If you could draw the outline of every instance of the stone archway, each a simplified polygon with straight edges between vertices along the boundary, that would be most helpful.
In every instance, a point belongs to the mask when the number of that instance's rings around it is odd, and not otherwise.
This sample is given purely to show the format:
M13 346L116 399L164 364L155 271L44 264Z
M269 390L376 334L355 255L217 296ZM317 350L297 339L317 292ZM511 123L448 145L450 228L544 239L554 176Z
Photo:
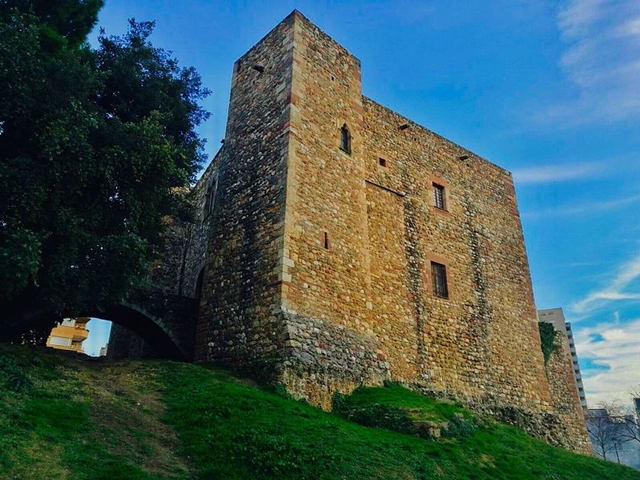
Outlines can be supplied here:
M125 304L112 306L103 310L91 312L90 317L111 321L113 326L122 327L140 339L153 350L153 357L185 361L189 359L189 352L184 351L174 333L164 323L162 319L157 318L135 305ZM122 358L130 356L127 352L112 352L118 346L110 344L111 353L108 355L113 358Z
M191 361L193 357L197 301L181 297L167 296L156 293L138 301L132 300L103 308L87 309L74 316L98 318L110 321L115 325L122 327L145 342L155 353L153 357L186 361ZM50 310L32 305L19 307L14 304L12 309L4 310L7 318L0 322L0 340L16 342L21 342L25 334L33 334L33 341L28 343L44 344L51 328L66 315L55 314ZM126 353L118 356L126 357L131 355Z

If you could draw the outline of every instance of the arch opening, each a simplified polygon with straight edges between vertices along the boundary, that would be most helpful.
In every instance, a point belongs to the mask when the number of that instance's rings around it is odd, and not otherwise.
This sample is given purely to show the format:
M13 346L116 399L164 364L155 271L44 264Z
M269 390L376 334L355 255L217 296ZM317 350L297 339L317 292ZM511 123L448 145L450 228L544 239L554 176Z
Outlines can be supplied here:
M72 351L85 354L93 357L106 356L106 350L109 339L109 335L111 328L111 322L97 318L81 317L73 317L69 318L64 318L53 327L46 341L46 346L52 348L60 350Z
M105 309L84 311L82 315L74 318L88 319L79 323L86 325L90 319L96 319L111 323L111 329L120 336L117 346L111 345L107 348L107 356L114 359L127 357L158 358L186 361L187 357L174 338L171 332L167 332L163 327L161 321L130 305L115 305ZM4 339L17 343L39 345L47 345L52 332L52 327L63 324L67 329L75 329L76 325L72 322L67 321L65 326L65 317L53 313L49 311L40 311L22 317L19 323L15 323L11 332L3 334ZM80 339L84 334L78 331L74 338ZM113 335L109 332L108 342L113 341ZM84 354L79 348L74 350ZM60 344L64 340L55 340ZM73 339L67 343L71 346ZM64 348L69 351L74 348ZM104 334L101 338L108 338Z

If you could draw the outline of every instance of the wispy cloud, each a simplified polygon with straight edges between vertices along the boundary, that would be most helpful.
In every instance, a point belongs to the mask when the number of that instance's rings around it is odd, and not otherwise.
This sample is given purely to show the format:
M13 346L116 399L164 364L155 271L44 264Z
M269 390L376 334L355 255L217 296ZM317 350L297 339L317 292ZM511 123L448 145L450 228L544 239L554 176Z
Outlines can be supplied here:
M570 0L557 16L558 27L566 44L566 48L559 62L568 77L578 88L577 98L545 110L542 115L545 119L571 126L597 122L614 122L628 119L640 114L640 20L640 3L636 0Z
M580 204L572 203L565 205L557 205L551 208L543 209L539 209L532 211L522 213L522 217L531 220L540 219L576 216L588 214L593 215L613 210L636 203L640 202L640 195L631 196L604 201L585 202Z
M640 371L638 367L638 359L640 355L640 319L636 319L623 323L616 314L610 322L602 322L594 326L574 328L574 335L583 375L588 404L594 406L601 402L610 402L614 399L629 403L629 391L633 389L637 390L640 383Z
M605 164L601 162L594 162L592 163L552 165L546 165L517 169L512 172L514 180L518 185L543 184L570 181L590 178L594 178L603 172Z
M607 283L607 285L590 293L583 298L572 305L572 310L578 314L583 314L591 310L599 309L612 302L617 302L627 300L640 300L640 254L620 267L617 272L613 276Z

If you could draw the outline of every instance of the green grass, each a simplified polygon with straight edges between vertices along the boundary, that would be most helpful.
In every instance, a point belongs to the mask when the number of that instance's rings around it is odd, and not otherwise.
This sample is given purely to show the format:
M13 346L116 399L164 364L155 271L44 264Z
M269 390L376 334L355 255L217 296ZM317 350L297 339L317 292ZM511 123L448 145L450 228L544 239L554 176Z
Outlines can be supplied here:
M0 346L0 479L11 479L432 479L554 479L615 480L640 479L640 472L593 458L573 454L535 440L516 429L487 420L477 421L459 405L434 401L396 385L380 388L360 388L344 399L349 407L377 412L399 409L413 419L443 422L463 419L474 426L467 435L433 441L380 428L368 428L257 386L253 382L212 367L179 363L130 361L115 363L84 359L45 350Z
M347 410L364 410L369 409L373 406L382 406L404 412L407 418L413 421L426 421L436 423L461 419L472 419L472 414L456 402L437 401L392 382L388 382L383 388L359 387L348 396L337 395L334 399L334 403L337 401L343 405L334 405L334 409L341 406Z
M162 429L170 430L159 419L165 408L145 411L140 402L151 402L148 392L154 388L159 397L159 387L152 382L153 375L146 374L144 365L137 365L132 372L131 365L123 364L116 368L76 355L31 348L1 346L0 351L0 479L131 479L186 478L187 468L181 467L182 459L163 454L163 443L171 444L171 435L163 435ZM138 374L140 378L130 379L132 373ZM177 439L171 445L177 449Z

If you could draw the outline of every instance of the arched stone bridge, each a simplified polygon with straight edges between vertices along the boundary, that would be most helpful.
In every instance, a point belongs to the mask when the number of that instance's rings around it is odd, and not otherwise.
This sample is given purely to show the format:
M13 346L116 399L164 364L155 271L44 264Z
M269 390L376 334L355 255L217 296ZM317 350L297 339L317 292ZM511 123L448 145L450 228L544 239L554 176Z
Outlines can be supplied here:
M181 360L191 360L193 356L195 329L198 303L197 299L154 292L145 296L141 295L124 302L99 309L87 309L80 315L112 321L113 325L110 342L114 342L111 356L116 359L129 356L140 357L154 357ZM3 328L0 334L4 340L21 342L24 335L35 343L43 343L54 322L62 320L62 316L54 313L50 310L32 305L26 306L11 305L5 308L3 312L6 321L2 322Z
M167 218L164 239L164 251L161 258L153 265L149 278L150 289L123 302L102 308L89 308L75 315L112 321L112 331L109 341L108 356L112 358L136 357L149 358L164 358L191 361L195 358L194 350L199 304L203 281L205 260L210 232L209 212L212 207L212 195L217 163L217 156L195 187L197 209L195 223L183 223ZM44 343L53 325L64 317L38 305L34 297L28 297L10 304L0 304L0 339L6 341L21 342L24 334L30 335L34 343Z

